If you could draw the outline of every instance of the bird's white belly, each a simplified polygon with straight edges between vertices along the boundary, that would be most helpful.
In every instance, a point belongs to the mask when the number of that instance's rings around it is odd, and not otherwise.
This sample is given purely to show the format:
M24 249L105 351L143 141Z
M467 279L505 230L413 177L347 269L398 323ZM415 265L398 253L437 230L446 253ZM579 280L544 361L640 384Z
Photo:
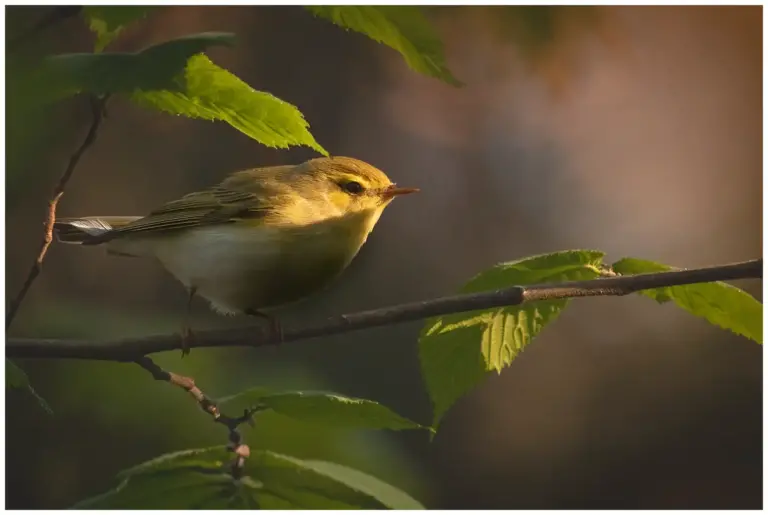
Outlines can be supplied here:
M232 224L224 224L215 226L195 228L155 243L154 253L164 267L188 288L195 288L197 293L208 299L216 310L225 313L235 313L241 311L244 307L236 305L235 300L247 285L243 284L248 270L267 269L277 258L280 250L276 232L268 228L243 227Z
M110 251L135 256L154 256L173 275L188 288L210 301L214 309L225 314L233 314L293 302L323 287L346 267L362 246L381 213L381 209L353 214L351 218L337 218L306 226L276 228L229 224L192 228L161 236L135 237L120 239L110 243Z

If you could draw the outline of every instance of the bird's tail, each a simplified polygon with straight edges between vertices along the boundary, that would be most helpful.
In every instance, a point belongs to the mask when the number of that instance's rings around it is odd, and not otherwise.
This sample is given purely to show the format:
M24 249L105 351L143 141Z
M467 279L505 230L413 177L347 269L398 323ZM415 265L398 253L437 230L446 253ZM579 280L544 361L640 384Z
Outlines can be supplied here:
M54 228L58 241L65 243L74 244L93 245L103 243L110 240L110 234L113 230L126 225L140 218L141 217L129 217L108 216L104 217L94 217L72 218L59 219L54 223Z

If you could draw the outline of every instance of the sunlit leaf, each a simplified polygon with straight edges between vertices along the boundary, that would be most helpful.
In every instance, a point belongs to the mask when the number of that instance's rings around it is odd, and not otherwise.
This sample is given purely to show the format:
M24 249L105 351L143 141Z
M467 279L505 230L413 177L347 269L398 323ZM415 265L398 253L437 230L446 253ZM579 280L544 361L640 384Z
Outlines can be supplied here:
M152 6L105 6L89 5L83 7L83 14L91 30L96 34L97 38L95 45L95 51L100 52L128 25L133 22L144 18L153 10L157 8Z
M235 37L228 33L202 33L182 37L151 46L137 53L94 53L62 54L51 56L45 59L33 78L35 83L30 85L33 89L30 93L44 103L81 93L100 95L120 93L130 93L137 90L174 89L179 87L179 76L183 74L189 58L214 45L231 45Z
M455 314L429 319L425 324L419 341L420 359L423 373L434 408L433 426L437 427L441 418L450 406L484 379L491 372L499 373L510 364L545 326L556 318L568 303L568 299L561 299L526 303L521 305ZM518 285L591 279L598 276L603 253L589 250L573 250L531 257L499 264L481 273L464 286L460 292L467 293L499 289Z
M329 154L314 139L302 114L296 107L266 92L257 91L231 73L214 64L202 51L213 45L232 44L233 35L221 33L204 33L184 37L158 44L136 53L63 54L47 58L27 82L25 97L34 100L38 107L78 93L88 93L96 95L127 94L140 105L173 114L202 119L223 121L266 146L281 148L297 145L308 146L325 155Z
M200 54L189 59L184 72L172 87L134 92L132 99L141 105L173 114L202 119L223 121L263 144L271 147L284 148L294 145L308 146L327 156L327 151L318 144L308 129L309 125L296 107L265 92L255 90L236 76L212 63L207 56Z
M703 318L711 323L762 344L762 317L763 311L762 304L743 290L723 282L710 282L704 283L666 287L640 291L639 293L655 300L660 303L671 301L690 313ZM614 271L623 275L650 273L674 270L673 267L650 261L632 258L623 258L611 266Z

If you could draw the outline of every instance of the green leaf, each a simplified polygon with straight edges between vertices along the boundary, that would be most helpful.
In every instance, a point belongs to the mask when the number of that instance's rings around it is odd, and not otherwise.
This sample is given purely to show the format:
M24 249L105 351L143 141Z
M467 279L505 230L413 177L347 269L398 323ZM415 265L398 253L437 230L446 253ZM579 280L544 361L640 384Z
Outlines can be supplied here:
M179 468L189 468L219 470L229 461L233 460L233 455L228 452L226 446L214 446L208 448L192 449L173 452L162 455L141 464L122 471L117 476L123 478L144 474L172 470Z
M223 446L189 450L167 454L125 471L119 475L120 484L112 490L78 503L74 509L249 509L312 508L316 509L339 508L351 509L398 508L409 509L421 507L419 503L397 489L361 472L332 463L302 460L266 451L254 451L245 463L243 478L235 479L230 474L233 455Z
M298 109L266 92L257 91L231 73L217 66L201 52L212 45L232 44L233 35L221 33L203 33L176 39L156 45L137 53L66 54L49 57L29 81L27 96L35 98L39 106L79 93L102 95L119 93L129 94L134 101L143 106L173 114L196 118L225 121L238 130L265 145L278 148L287 148L293 145L306 145L327 156L327 151L318 144L308 129L308 124Z
M692 314L703 318L711 323L762 344L762 318L763 308L761 303L744 291L724 282L705 283L658 288L637 292L661 303L671 301ZM649 273L676 270L672 267L651 261L632 258L624 258L612 265L614 271L623 275Z
M423 509L422 505L403 492L373 477L356 470L337 464L320 461L307 461L267 451L258 451L247 460L245 469L252 479L255 499L261 509L380 509L384 508L401 509Z
M44 411L52 416L53 412L50 406L35 390L30 383L27 375L23 370L10 360L6 358L6 389L24 389L33 396Z
M318 144L308 129L309 125L296 107L277 98L268 93L255 90L236 76L213 63L203 54L192 57L187 64L184 75L173 88L155 88L163 91L137 91L131 97L140 105L173 114L202 119L224 121L243 133L265 145L278 148L287 148L292 145L306 145L327 156L327 151Z
M195 449L167 454L122 472L117 477L122 480L117 487L103 494L82 501L72 508L79 509L197 509L248 508L252 507L244 501L241 495L242 486L229 474L229 468L234 456L223 446L204 449Z
M277 413L303 421L325 425L358 428L402 430L423 428L420 425L399 415L385 406L370 400L348 397L328 392L296 391L276 393L270 393L262 388L254 388L217 401L220 407L229 411L252 408L258 406L272 409Z
M424 509L423 505L401 490L374 477L352 468L335 463L315 460L304 461L305 466L334 479L368 495L380 501L390 509Z
M231 476L223 472L209 474L189 469L128 478L123 480L117 487L102 494L84 500L71 507L75 509L221 509L233 508L247 509L252 507L243 501L238 487Z
M198 54L213 45L232 45L235 36L228 33L203 33L187 36L161 43L147 48L137 53L99 53L61 54L46 58L36 74L33 94L40 98L40 102L50 102L80 93L89 93L97 95L120 93L129 93L138 90L179 89L179 76L183 74L190 56Z
M425 323L419 342L420 359L423 373L434 408L433 427L437 427L446 410L492 372L499 373L512 362L541 330L558 316L570 300L561 299L527 303L520 305L454 314L430 319ZM591 279L598 276L603 252L588 250L572 250L530 257L497 265L479 274L461 289L462 293L478 292L529 284Z
M96 34L97 38L95 45L95 51L100 52L129 24L133 22L146 17L149 12L157 8L150 6L102 6L90 5L83 7L83 14L91 30Z
M324 18L341 27L361 33L378 42L386 45L400 53L410 68L425 75L437 78L456 87L462 84L451 73L445 63L442 43L419 6L310 6L305 7L316 16Z
M5 376L6 384L6 388L25 388L29 386L29 381L27 375L23 370L10 360L6 358L6 372Z

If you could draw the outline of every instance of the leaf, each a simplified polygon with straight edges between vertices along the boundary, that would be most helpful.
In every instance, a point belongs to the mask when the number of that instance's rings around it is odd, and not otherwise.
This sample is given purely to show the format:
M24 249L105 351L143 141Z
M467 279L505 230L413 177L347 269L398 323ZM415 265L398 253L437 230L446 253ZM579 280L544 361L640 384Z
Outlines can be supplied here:
M133 467L120 472L117 477L125 477L189 467L193 468L217 470L221 469L225 463L232 460L233 455L229 454L225 446L214 446L208 448L192 449L173 452L165 454Z
M228 33L202 33L187 36L164 42L147 48L137 53L99 53L61 54L46 58L35 76L34 94L43 102L58 100L79 93L89 93L97 95L120 93L129 93L138 90L174 89L179 87L178 77L183 73L190 57L214 45L231 45L235 36Z
M10 360L6 358L6 389L25 389L32 395L44 411L50 415L54 414L50 406L35 390L30 383L27 375L23 370Z
M223 446L189 450L167 454L122 472L118 477L122 480L117 487L105 493L80 502L73 508L82 509L213 509L342 508L421 508L419 503L397 489L361 472L337 464L315 461L306 461L266 451L254 451L245 463L244 476L235 480L230 473L233 455Z
M333 426L375 429L386 429L397 430L422 428L422 426L399 415L385 406L370 400L348 397L333 393L325 392L299 391L271 393L262 388L254 388L218 401L219 406L230 410L244 409L261 406L271 409L277 413L303 421Z
M23 370L10 360L6 358L6 372L5 376L6 384L6 388L25 388L29 386L29 381L27 375Z
M146 17L149 12L157 8L150 6L105 6L89 5L83 7L83 14L91 30L96 33L97 39L95 46L95 51L100 52L113 40L117 37L122 30L129 24L133 22Z
M727 283L713 282L659 288L637 292L661 303L672 301L690 313L703 318L711 323L762 344L762 320L763 307L761 303L744 291ZM632 258L624 258L611 265L614 271L623 275L669 271L675 268L655 262Z
M241 501L237 486L231 475L224 472L208 473L191 469L180 469L162 473L156 473L124 479L116 488L78 503L72 508L77 509L194 509L248 508L251 507Z
M401 490L374 477L357 470L336 463L313 460L303 461L306 466L312 469L369 495L379 500L390 509L425 509L422 504Z
M231 73L217 66L201 52L212 45L232 44L234 35L224 33L202 33L172 40L148 48L138 53L65 54L48 58L30 81L26 95L36 99L39 106L79 93L102 95L119 93L130 94L132 99L140 105L177 115L210 120L221 120L263 144L271 147L284 148L294 145L306 145L325 155L327 151L318 144L308 129L308 124L301 113L296 107L265 92L257 91Z
M173 114L202 119L224 121L243 133L265 145L278 148L287 148L292 145L306 145L327 156L327 151L318 144L308 129L309 125L296 107L265 92L257 91L234 75L212 63L208 57L201 54L191 58L187 64L183 77L179 78L175 88L155 88L163 91L150 91L146 88L133 94L132 99L140 105Z
M356 470L338 464L320 461L307 461L267 451L259 451L247 460L245 469L254 481L254 490L255 500L261 509L380 509L384 508L401 509L423 509L422 505L403 492L373 477Z
M462 85L451 73L445 63L442 43L419 6L379 6L307 6L306 8L316 16L324 18L345 29L350 29L363 34L376 41L384 44L400 53L410 68L423 74L434 77L454 86Z
M545 326L556 318L570 299L528 302L522 305L454 314L430 319L425 323L419 342L420 359L423 373L434 407L433 428L437 427L442 417L451 405L483 380L492 371L499 373L510 364ZM462 293L477 292L528 284L592 279L599 275L598 269L604 254L598 251L584 250L572 250L536 256L499 264L481 273L471 280L461 289Z
M223 446L182 451L164 455L122 472L117 477L122 480L117 487L105 493L80 502L72 508L79 509L150 509L245 508L252 507L243 501L240 495L240 485L229 473L229 466L234 456Z

